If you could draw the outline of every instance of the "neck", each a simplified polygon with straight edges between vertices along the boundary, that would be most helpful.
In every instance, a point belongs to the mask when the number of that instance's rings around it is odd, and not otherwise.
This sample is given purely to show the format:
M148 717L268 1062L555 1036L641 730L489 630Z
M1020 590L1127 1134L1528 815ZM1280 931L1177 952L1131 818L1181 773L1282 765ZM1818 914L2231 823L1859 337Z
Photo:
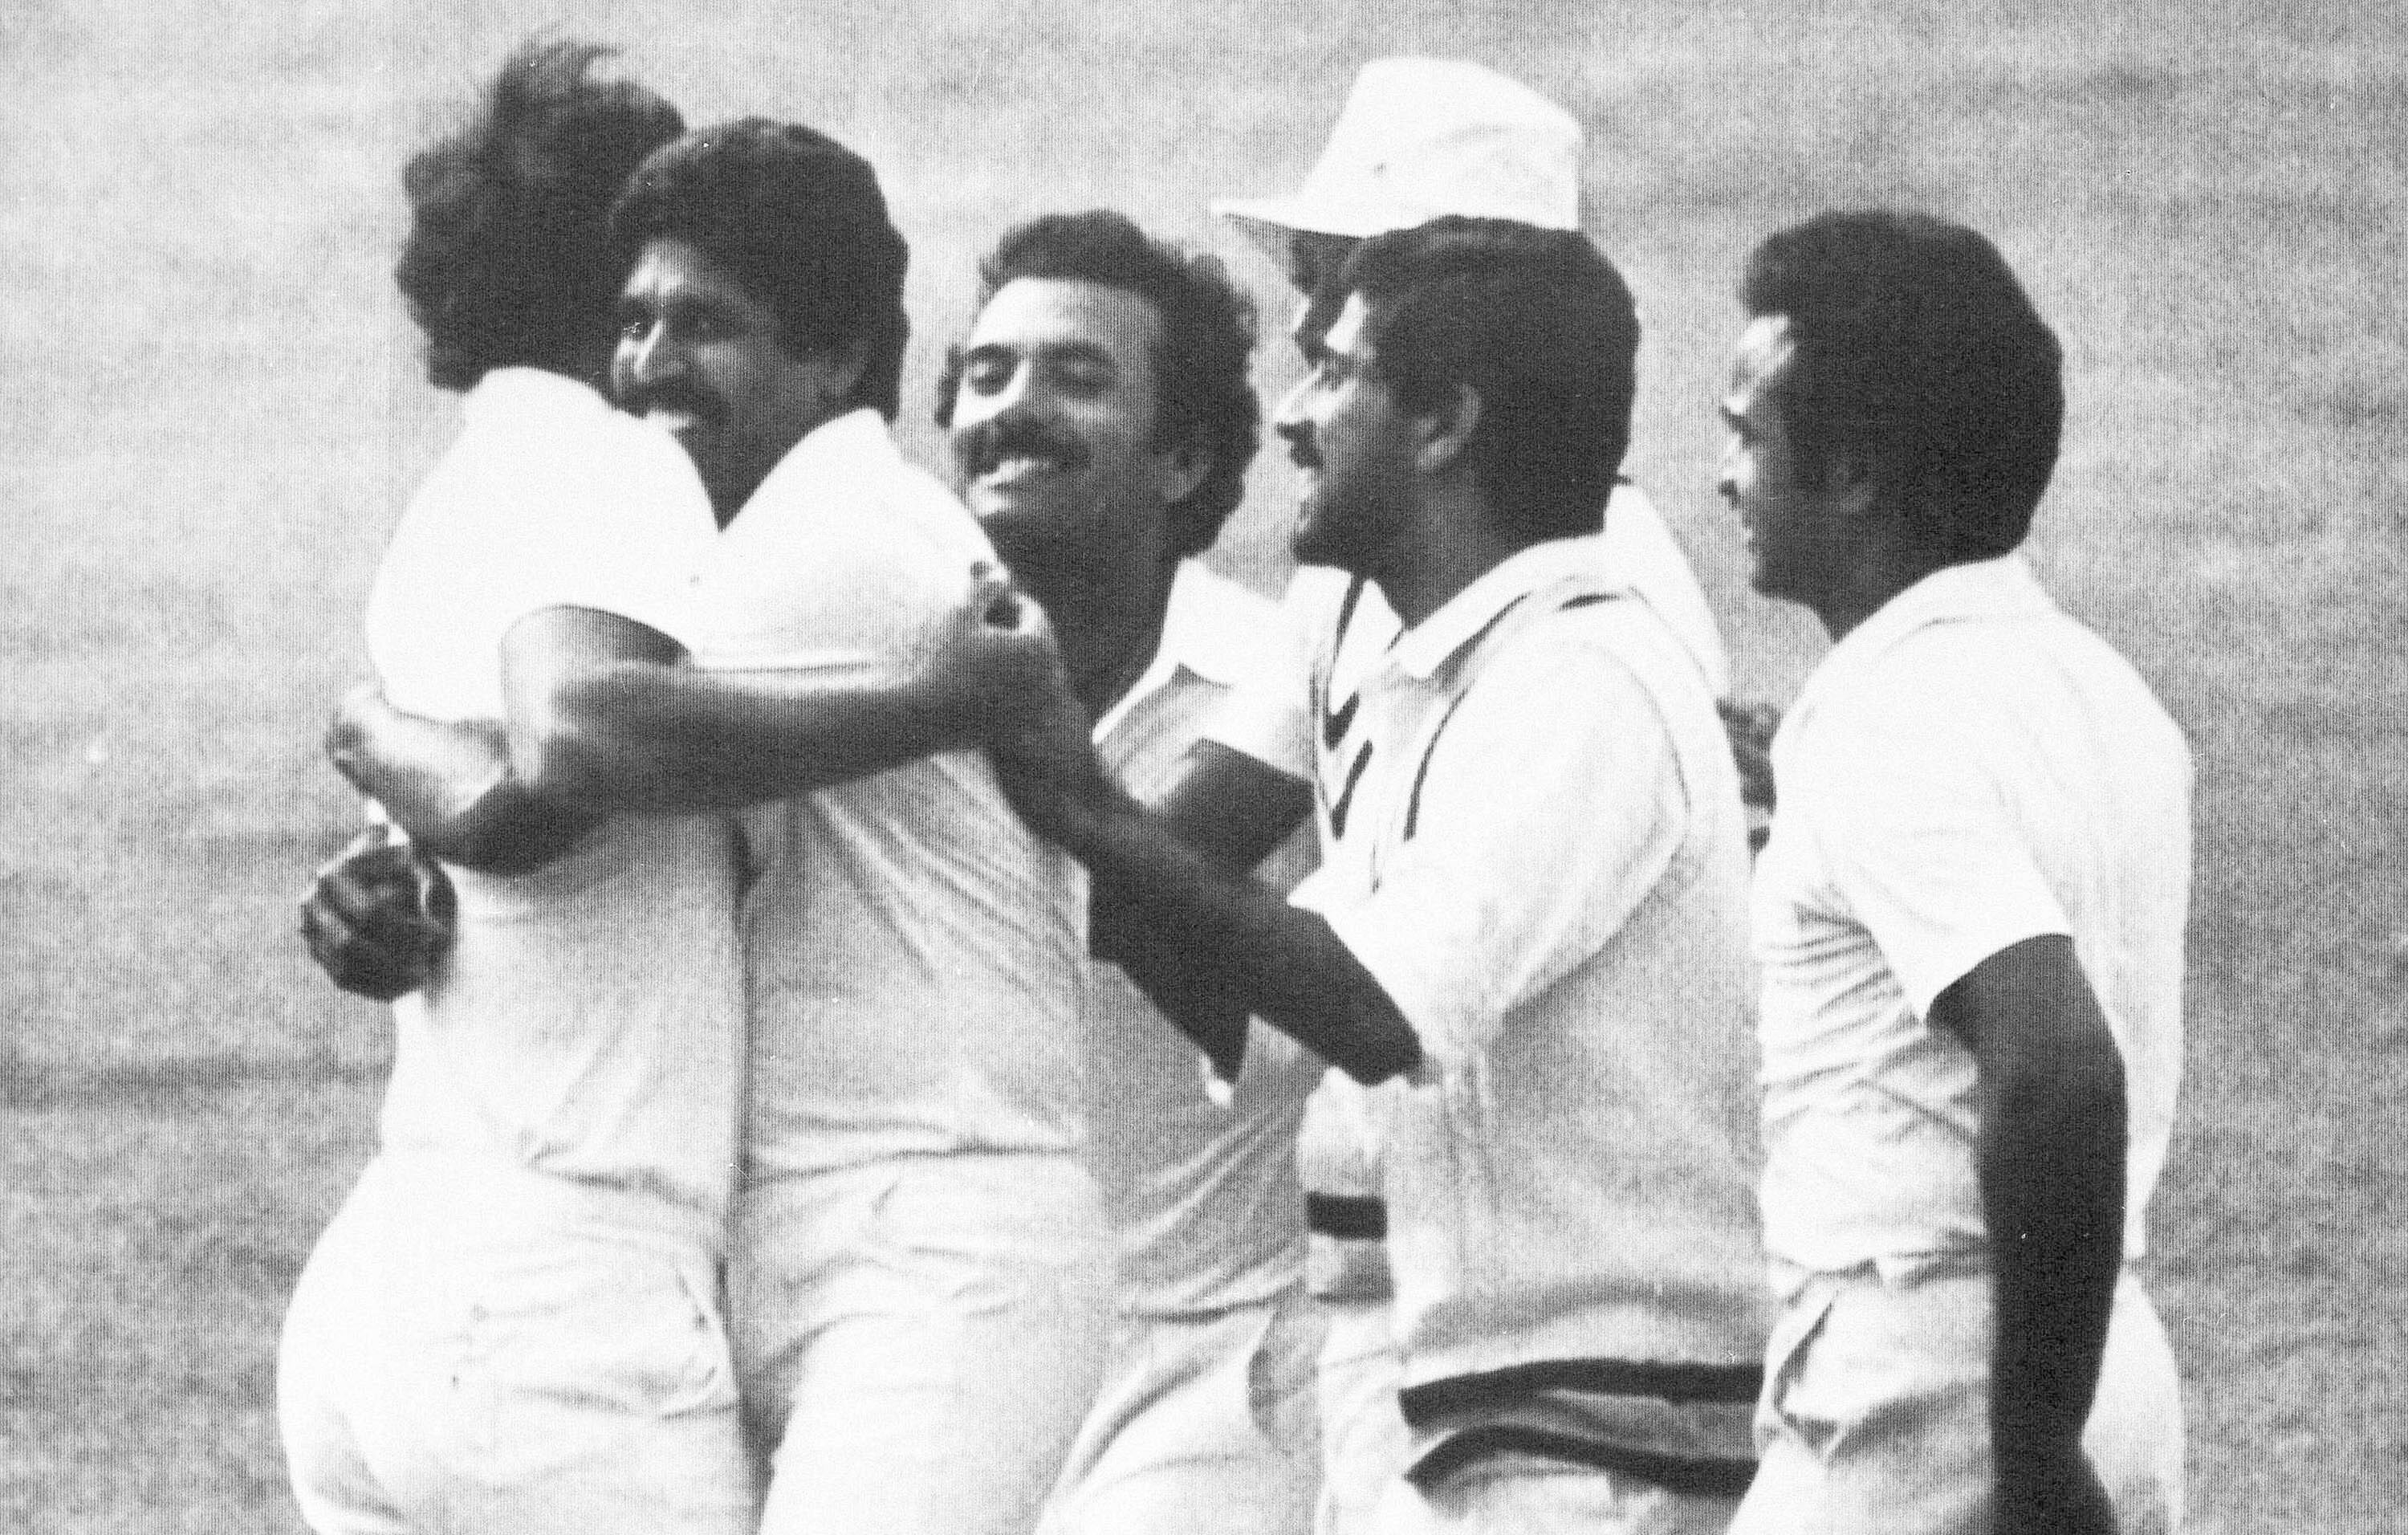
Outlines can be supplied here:
M1372 573L1405 628L1415 626L1522 547L1498 535L1484 496L1466 485L1431 489L1409 520L1395 569Z
M1808 604L1835 643L1890 601L1935 571L1963 561L1902 539L1887 539L1865 549L1829 592L1820 594Z

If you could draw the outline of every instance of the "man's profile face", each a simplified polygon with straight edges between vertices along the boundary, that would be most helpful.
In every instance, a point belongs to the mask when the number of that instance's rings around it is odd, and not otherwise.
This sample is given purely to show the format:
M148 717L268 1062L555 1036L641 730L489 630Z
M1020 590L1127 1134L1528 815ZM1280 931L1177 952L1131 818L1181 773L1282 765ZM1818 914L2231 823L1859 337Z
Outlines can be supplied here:
M776 315L716 263L684 240L657 237L644 246L624 285L617 309L619 336L610 368L611 393L622 409L668 429L688 451L724 524L792 445L838 409L847 380L840 360L826 351L796 355L782 345Z
M1416 435L1413 422L1378 374L1369 329L1370 312L1360 294L1352 294L1321 338L1314 368L1280 405L1273 423L1305 478L1291 543L1296 558L1305 563L1333 566L1375 578L1403 522L1415 469Z
M1751 320L1735 348L1727 389L1719 407L1727 436L1717 475L1717 490L1741 518L1755 563L1750 581L1761 594L1812 604L1842 567L1847 522L1829 491L1803 482L1779 396L1794 366L1795 350L1787 316L1772 315Z
M1126 290L1084 280L1021 277L1004 284L982 308L963 345L959 386L953 403L950 441L960 495L1008 560L1137 572L1156 569L1168 555L1169 510L1203 476L1195 452L1154 443L1161 318L1150 300Z
M1308 366L1318 362L1322 342L1341 310L1348 293L1341 277L1346 260L1361 242L1356 237L1295 229L1289 233L1286 243L1288 278L1300 298L1290 323L1290 337Z

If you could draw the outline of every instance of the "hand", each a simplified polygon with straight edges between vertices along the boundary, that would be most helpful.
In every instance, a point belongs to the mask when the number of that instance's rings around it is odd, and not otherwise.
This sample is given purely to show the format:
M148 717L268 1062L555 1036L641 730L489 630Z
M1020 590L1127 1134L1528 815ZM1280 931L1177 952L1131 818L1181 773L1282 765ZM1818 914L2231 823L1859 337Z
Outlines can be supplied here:
M1768 839L1776 799L1776 788L1770 753L1771 738L1780 724L1780 711L1770 704L1738 704L1717 699L1717 708L1738 769L1751 850L1760 850Z
M1092 722L1069 687L1066 674L1057 667L1041 693L1027 703L1024 716L991 740L989 750L1001 786L1016 812L1041 837L1076 854L1100 809L1116 795L1096 756L1092 742Z
M2112 1502L2095 1469L2077 1443L2056 1452L2026 1455L2000 1461L1996 1480L1993 1528L1994 1535L2116 1535L2118 1526Z
M362 782L361 762L366 751L372 720L379 711L388 709L380 683L370 681L357 683L345 694L328 725L321 744L328 758L351 784L372 798L376 796Z
M972 585L924 662L924 673L943 696L955 701L958 715L976 724L982 739L1016 728L1051 707L1054 688L1066 684L1067 670L1048 619L1040 606L1019 591L998 567L984 562L971 568Z
M1770 811L1775 805L1775 786L1770 753L1771 738L1780 724L1780 711L1768 704L1737 704L1718 699L1717 706L1740 776L1744 804Z
M300 907L300 930L313 958L339 989L386 1003L423 986L439 966L453 941L457 901L442 868L384 825L367 827L319 870Z

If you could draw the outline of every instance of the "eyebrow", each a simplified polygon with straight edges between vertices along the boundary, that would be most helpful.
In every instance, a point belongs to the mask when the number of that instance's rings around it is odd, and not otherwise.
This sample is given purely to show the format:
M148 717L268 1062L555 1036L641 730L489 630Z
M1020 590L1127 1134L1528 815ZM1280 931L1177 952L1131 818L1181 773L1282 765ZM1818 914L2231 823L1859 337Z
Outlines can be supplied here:
M1117 366L1111 351L1100 344L1083 340L1041 341L1033 347L1025 347L1007 341L992 341L967 348L963 354L966 360L982 360L1025 354L1046 360L1068 360L1095 363L1109 367Z
M647 294L623 294L613 305L613 315L620 318L656 314L702 315L717 319L740 313L734 306L712 294L678 291L662 297Z

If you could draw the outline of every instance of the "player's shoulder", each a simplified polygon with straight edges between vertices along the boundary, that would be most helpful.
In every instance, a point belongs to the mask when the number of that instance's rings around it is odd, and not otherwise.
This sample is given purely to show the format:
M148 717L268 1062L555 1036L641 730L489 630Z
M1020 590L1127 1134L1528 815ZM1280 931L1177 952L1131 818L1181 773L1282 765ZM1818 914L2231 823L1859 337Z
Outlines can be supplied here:
M1694 672L1653 610L1629 593L1538 592L1500 617L1453 659L1451 686L1467 714L1542 733L1572 731L1621 721L1620 728L1651 719L1662 724L1684 710L1684 692L1700 692ZM1711 698L1700 694L1693 706L1711 711Z
M1181 565L1173 590L1171 619L1182 658L1207 674L1236 681L1285 663L1292 652L1286 640L1281 604L1191 558Z
M992 561L997 557L992 544L976 518L950 487L932 472L906 459L897 452L880 465L876 481L879 496L899 524L910 529L927 550L949 563Z

